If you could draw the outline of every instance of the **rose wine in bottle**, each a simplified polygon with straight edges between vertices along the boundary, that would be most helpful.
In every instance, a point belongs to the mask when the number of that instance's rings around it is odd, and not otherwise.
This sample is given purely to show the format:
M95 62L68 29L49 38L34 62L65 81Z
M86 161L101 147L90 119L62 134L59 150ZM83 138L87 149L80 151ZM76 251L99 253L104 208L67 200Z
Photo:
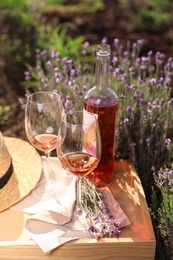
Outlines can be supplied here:
M114 164L115 142L115 137L117 130L118 108L118 97L114 91L110 88L108 83L109 77L110 55L110 46L106 44L101 44L97 46L96 55L96 79L95 86L89 90L85 97L84 104L84 109L97 115L101 133L102 145L102 155L99 163L96 169L87 177L92 181L99 187L102 187L112 183L114 179Z

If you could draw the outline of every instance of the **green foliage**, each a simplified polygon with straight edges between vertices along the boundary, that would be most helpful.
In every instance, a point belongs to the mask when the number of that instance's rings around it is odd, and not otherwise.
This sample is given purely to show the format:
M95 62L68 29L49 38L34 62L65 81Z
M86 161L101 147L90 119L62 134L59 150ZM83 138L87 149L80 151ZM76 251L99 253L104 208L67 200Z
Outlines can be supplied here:
M128 27L131 30L139 29L140 30L157 31L161 31L165 30L166 27L170 25L172 18L171 11L172 13L172 1L170 0L163 1L161 0L149 0L143 3L141 3L137 1L133 1L121 0L122 4L128 6L129 6L129 17L130 21Z
M26 0L16 0L18 1L14 0L1 0L0 3L0 7L12 9L18 10L22 11L20 10L28 10L28 5Z
M56 50L60 52L62 56L66 56L69 58L77 58L79 52L80 53L82 48L81 46L84 40L85 39L84 36L80 36L75 38L71 38L71 37L67 35L67 29L65 26L61 26L61 25L54 28L52 26L48 25L46 28L46 33L42 30L40 33L40 38L39 36L38 41L39 47L40 45L42 49L52 49Z
M152 29L162 30L166 27L165 26L169 24L171 16L168 12L166 12L161 9L157 7L153 7L155 8L150 10L148 8L144 7L140 8L140 9L138 13L138 16L140 16L142 24L147 28Z
M48 5L55 5L64 4L68 1L66 0L45 0L45 4Z
M36 45L36 36L37 38L36 26L34 22L25 12L21 12L17 10L15 10L12 12L8 10L3 10L5 11L1 11L1 16L0 20L1 28L1 40L0 44L1 46L1 50L0 52L3 54L5 48L7 54L16 61L19 62L19 61L23 62L24 58L27 57L31 56ZM8 29L3 30L3 27Z
M10 105L6 105L4 106L0 105L0 119L1 125L4 125L8 120L12 114L11 106Z
M160 9L165 9L167 7L171 6L172 2L172 0L163 0L165 1L161 0L149 0L148 3L149 4L154 8L158 8L157 7Z
M104 9L104 1L102 0L94 0L96 1L90 0L80 0L78 4L74 3L70 3L72 2L69 0L45 0L43 4L42 5L43 10L46 11L50 11L55 10L59 11L72 12L80 12L85 13L95 12L95 11Z
M35 49L38 47L37 42L38 31L37 30L37 25L30 15L24 10L4 8L5 9L0 9L0 52L1 68L1 72L6 79L8 84L13 88L14 87L16 92L20 95L24 94L24 90L21 85L21 81L22 81L24 77L23 75L26 68L24 63L31 63L34 61L33 57L35 54ZM4 88L3 84L0 81L0 88Z

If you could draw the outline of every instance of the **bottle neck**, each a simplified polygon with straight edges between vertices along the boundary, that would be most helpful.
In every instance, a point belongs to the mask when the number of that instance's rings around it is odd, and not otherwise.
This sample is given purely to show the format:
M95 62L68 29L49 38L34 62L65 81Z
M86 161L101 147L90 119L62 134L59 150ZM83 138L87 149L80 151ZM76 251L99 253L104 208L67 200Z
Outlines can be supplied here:
M109 45L102 44L98 46L96 54L96 86L100 87L101 88L108 87L109 72L110 60L110 49Z

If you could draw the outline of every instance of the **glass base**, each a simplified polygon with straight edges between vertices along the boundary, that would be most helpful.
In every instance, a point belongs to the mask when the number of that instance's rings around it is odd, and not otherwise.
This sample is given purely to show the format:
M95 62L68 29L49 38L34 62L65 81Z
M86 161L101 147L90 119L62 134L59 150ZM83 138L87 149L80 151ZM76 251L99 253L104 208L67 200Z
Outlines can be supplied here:
M47 200L55 196L56 187L56 183L49 182L49 183L42 181L43 182L39 182L35 187L33 191L33 195L37 198L39 199L43 199L45 198Z
M76 206L74 208L74 213L73 211L74 216L79 217L85 214L81 208Z
M79 215L77 216L75 212L75 210L73 213L72 220L68 223L65 225L68 227L72 230L75 230L84 231L88 230L88 224L86 219L86 215L84 211L81 215Z

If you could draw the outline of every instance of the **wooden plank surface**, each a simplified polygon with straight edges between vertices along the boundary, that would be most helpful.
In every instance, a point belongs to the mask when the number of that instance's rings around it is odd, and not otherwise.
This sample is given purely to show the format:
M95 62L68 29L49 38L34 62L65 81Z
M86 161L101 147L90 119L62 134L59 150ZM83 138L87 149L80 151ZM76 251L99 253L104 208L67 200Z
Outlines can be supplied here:
M32 259L37 260L51 259L66 260L77 260L82 258L84 260L92 259L97 260L116 260L114 259L123 260L129 259L138 260L153 260L155 253L155 245L156 243L150 216L146 202L144 193L138 176L133 166L126 161L117 161L115 164L115 181L109 186L114 196L130 220L131 224L130 226L122 229L122 233L119 239L113 238L104 239L100 242L98 242L94 239L82 239L71 241L56 249L48 255L45 255L32 239L30 239L25 230L24 226L27 215L21 212L10 209L0 213L0 259L3 260L11 259L22 260L28 260Z

